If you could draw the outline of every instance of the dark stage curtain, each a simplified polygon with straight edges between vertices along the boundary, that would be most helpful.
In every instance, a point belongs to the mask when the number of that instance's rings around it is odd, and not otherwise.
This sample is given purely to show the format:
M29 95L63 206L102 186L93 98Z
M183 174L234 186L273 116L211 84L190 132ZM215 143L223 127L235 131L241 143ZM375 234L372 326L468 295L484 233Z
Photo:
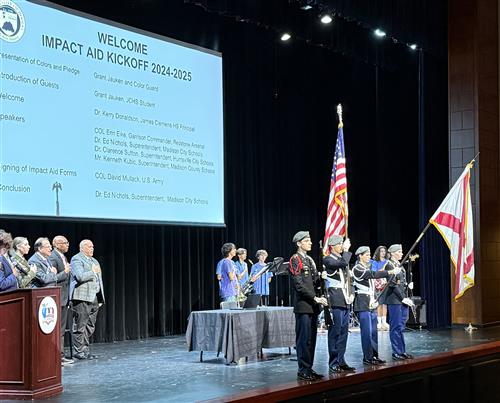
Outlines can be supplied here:
M178 226L61 222L34 220L2 220L1 226L17 236L27 236L32 244L38 236L66 235L71 242L70 255L77 253L79 240L91 238L96 246L95 257L101 262L107 302L99 315L95 340L100 341L122 340L183 333L186 328L188 315L193 310L210 309L218 306L218 291L215 279L215 264L220 258L220 246L228 240L248 249L251 258L257 249L266 248L272 258L279 255L288 259L293 251L292 236L297 230L310 230L315 244L313 258L319 259L318 240L323 236L332 161L337 129L335 110L337 103L343 103L350 204L349 232L354 246L401 242L409 246L418 233L418 186L410 186L418 182L418 134L417 58L409 55L401 59L394 69L377 71L374 66L301 41L281 45L273 31L205 12L202 8L177 1L159 3L123 1L118 8L106 2L60 1L59 3L126 24L220 51L224 62L226 228L205 228ZM274 279L271 288L272 303L289 305L288 278ZM441 144L434 152L447 154L446 144ZM432 117L447 123L446 114ZM439 83L438 88L446 94L446 83Z
M448 149L448 129L447 121L440 118L447 115L447 94L439 90L441 83L447 79L447 66L432 56L421 54L420 59L420 89L423 93L422 101L420 105L421 115L421 131L419 135L419 178L418 182L419 196L419 221L420 229L424 229L429 219L441 203L449 190L448 161L448 153L436 151ZM451 264L449 250L441 236L432 225L427 231L419 246L421 258L418 268L422 297L426 300L428 326L432 328L439 328L451 326L451 288L450 284L451 272Z

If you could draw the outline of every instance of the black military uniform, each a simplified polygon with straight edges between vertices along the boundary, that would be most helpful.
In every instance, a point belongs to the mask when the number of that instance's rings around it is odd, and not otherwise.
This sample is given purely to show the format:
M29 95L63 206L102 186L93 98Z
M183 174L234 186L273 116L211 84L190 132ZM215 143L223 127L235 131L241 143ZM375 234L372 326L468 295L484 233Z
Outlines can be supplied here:
M344 358L347 343L349 322L350 304L346 299L351 293L353 289L347 289L346 282L350 275L348 267L349 262L352 256L352 252L343 252L340 256L332 254L326 256L323 260L323 264L328 274L329 289L328 287L329 301L333 317L333 325L328 330L329 367L331 372L340 372L343 370L354 370L346 362ZM342 238L338 237L341 243ZM330 241L329 245L334 245Z
M397 360L402 360L414 357L410 354L406 354L406 347L403 332L406 326L406 322L408 318L408 306L402 302L408 295L408 287L405 270L398 261L390 259L385 267L385 271L393 270L396 266L401 268L401 272L389 278L387 286L380 298L380 302L387 305L389 314L390 336L392 351L392 357ZM388 251L392 253L402 248L400 244L396 244L389 247Z
M360 326L360 330L363 355L363 363L370 365L379 365L386 362L378 358L378 343L377 320L377 315L375 303L375 287L373 279L390 277L389 272L382 270L374 272L360 262L353 267L353 274L355 294L353 309L358 315ZM370 251L369 247L362 246L356 251L356 255L361 255Z
M315 301L316 294L316 290L320 285L321 280L315 265L313 259L306 254L298 252L291 257L290 262L290 270L293 286L292 290L293 302L296 324L296 345L298 364L298 378L305 380L314 380L321 378L312 368L315 350L317 333L317 323L320 307ZM294 242L298 242L310 236L307 232L302 231L293 238Z

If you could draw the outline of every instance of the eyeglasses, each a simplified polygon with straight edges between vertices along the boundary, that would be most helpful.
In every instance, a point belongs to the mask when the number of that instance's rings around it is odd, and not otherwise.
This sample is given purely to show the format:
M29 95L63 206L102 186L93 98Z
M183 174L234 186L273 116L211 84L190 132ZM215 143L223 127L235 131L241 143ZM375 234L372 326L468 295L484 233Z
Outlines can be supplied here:
M58 244L68 244L69 246L69 241L62 241L58 242Z

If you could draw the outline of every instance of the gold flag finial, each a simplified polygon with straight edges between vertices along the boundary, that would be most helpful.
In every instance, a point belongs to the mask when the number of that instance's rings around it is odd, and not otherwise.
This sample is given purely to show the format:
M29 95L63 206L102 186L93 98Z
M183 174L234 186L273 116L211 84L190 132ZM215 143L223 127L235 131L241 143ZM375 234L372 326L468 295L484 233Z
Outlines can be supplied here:
M474 164L480 153L478 152L474 157L467 165L471 170L474 165Z
M341 104L338 104L337 107L337 112L339 121L338 128L342 128L343 127L342 112L342 108Z

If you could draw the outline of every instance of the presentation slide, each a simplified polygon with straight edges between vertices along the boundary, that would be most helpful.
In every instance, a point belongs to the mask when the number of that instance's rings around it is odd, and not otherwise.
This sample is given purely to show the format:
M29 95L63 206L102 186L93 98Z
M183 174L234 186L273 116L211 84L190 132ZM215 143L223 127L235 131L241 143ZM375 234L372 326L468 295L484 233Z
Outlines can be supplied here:
M111 22L69 11L44 2L0 0L0 216L60 217L74 219L170 223L201 225L224 225L224 173L222 59L221 54Z

